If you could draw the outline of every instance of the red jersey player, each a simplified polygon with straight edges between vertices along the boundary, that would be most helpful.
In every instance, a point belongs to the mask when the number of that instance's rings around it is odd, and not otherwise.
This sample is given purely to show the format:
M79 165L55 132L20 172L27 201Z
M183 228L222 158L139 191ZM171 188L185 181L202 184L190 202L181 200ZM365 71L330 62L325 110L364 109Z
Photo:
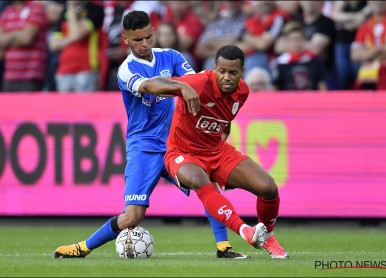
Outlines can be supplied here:
M272 258L287 258L288 254L280 245L273 234L274 225L278 214L280 201L277 186L271 176L259 165L249 157L236 150L233 146L221 139L223 134L247 99L249 92L249 88L241 78L244 71L244 53L240 48L227 44L218 50L215 60L215 70L180 77L174 79L188 84L198 93L200 100L200 109L195 113L190 113L185 101L180 97L177 102L167 143L167 151L164 158L166 167L170 175L175 178L178 184L194 190L209 213L256 248L266 249L270 254ZM229 200L219 193L211 181L215 181L224 189L240 188L248 191L257 196L256 210L260 221L256 226L250 227L239 217Z

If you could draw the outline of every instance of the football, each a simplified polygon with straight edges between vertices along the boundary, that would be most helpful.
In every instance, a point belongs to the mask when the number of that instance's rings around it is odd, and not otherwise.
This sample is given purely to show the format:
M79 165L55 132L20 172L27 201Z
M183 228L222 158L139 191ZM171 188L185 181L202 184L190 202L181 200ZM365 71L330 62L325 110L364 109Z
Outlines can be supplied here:
M148 258L153 254L154 248L154 241L152 236L149 231L142 227L138 226L132 228L126 228L120 232L116 239L116 251L117 255L121 258L130 259L144 259Z

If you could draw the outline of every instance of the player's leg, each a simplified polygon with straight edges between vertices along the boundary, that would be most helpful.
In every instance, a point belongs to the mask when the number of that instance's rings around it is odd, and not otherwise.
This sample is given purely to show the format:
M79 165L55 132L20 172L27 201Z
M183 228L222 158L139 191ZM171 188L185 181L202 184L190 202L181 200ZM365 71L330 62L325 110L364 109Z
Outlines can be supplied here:
M273 179L263 168L250 158L246 158L239 162L230 173L226 183L228 188L242 188L258 196L256 204L256 209L259 221L263 223L267 228L267 234L264 236L266 241L263 246L270 253L272 258L287 258L288 256L287 252L280 245L273 234L274 228L279 212L280 199L277 186Z
M90 250L95 249L112 240L116 239L120 231L126 228L133 227L139 224L142 220L144 218L147 207L147 205L140 205L126 204L125 212L121 214L110 219L85 241L86 247Z
M112 240L116 239L120 231L128 227L132 227L138 225L143 218L145 214L146 208L145 206L129 205L126 208L125 212L118 216L115 216L106 221L105 223L86 240L69 245L65 246L61 246L55 250L54 255L55 258L82 258L86 256L91 253L91 251ZM119 226L118 222L122 222ZM129 218L129 221L125 220Z
M246 255L238 252L233 249L228 239L228 234L226 226L217 220L209 214L207 210L204 211L210 223L212 231L216 241L217 248L217 252L216 254L218 258L224 258L239 259L250 258ZM176 181L171 177L165 169L161 176L178 187L185 194L189 197L189 191L177 185Z
M257 248L261 248L264 241L263 236L265 233L265 226L261 223L253 227L249 227L237 214L229 200L218 192L216 187L210 181L208 171L204 170L207 166L196 156L184 155L171 151L167 151L165 157L165 164L170 175L177 178L177 182L180 186L182 184L188 188L195 190L199 199L200 199L207 211L217 220L236 233L242 236L250 244ZM247 237L241 228L249 231Z
M163 153L145 153L134 150L130 150L126 158L127 162L124 175L125 183L125 191L124 195L125 205L125 212L117 216L113 217L106 222L86 240L69 245L61 246L54 251L54 258L81 258L87 256L93 250L110 241L115 239L121 230L138 225L145 215L146 210L149 205L149 198L155 186L159 180L161 172L163 168Z
M196 191L198 197L201 201L206 209L213 217L233 231L241 236L249 243L256 248L261 248L264 241L263 236L266 232L265 226L261 223L253 227L248 226L239 216L229 200L218 192L215 186L210 181L207 173L199 165L192 163L186 163L179 168L177 176L180 182L189 186Z
M210 215L210 214L205 208L205 212L208 219L210 223L212 231L214 235L216 241L217 249L216 255L218 258L241 259L251 258L249 256L241 253L232 248L232 247L228 239L228 235L226 226L222 223L220 222Z
M228 239L228 235L226 226L220 222L215 219L214 217L209 214L209 213L205 208L205 213L209 221L214 235L216 240L217 250L217 257L220 258L243 259L250 258L249 256L236 251L233 249ZM218 192L220 190L218 184L214 182L212 182L216 187Z

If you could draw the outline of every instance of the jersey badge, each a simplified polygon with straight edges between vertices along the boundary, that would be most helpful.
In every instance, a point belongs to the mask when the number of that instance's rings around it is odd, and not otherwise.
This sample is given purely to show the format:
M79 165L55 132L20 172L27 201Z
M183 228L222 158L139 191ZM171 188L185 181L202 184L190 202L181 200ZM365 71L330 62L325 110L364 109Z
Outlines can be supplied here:
M160 73L161 76L164 77L171 77L171 74L169 70L162 70Z
M175 157L175 162L178 164L184 161L184 157L181 155L179 156L176 158Z
M239 102L235 102L233 105L232 109L232 113L234 116L237 112L239 107Z

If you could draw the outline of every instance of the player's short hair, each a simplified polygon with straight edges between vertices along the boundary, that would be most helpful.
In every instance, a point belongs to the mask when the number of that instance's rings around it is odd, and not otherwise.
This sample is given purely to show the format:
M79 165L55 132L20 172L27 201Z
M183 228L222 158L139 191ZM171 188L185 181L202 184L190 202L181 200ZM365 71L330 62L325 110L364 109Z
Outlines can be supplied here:
M241 64L242 68L244 66L244 62L245 56L243 51L238 47L234 45L225 45L218 50L215 57L215 62L217 63L218 58L221 57L222 57L227 60L235 60L240 59Z
M142 11L131 11L124 16L123 21L123 26L124 30L131 30L142 29L146 27L151 23L149 15L146 12Z

